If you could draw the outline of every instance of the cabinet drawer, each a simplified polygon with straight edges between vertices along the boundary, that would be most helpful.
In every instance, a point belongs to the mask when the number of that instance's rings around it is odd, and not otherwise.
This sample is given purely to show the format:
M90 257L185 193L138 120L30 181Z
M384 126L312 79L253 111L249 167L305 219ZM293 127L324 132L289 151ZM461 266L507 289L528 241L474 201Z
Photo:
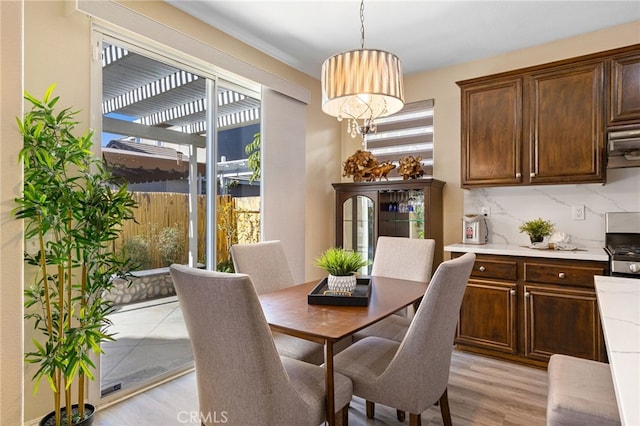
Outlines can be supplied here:
M516 262L512 261L497 261L491 260L480 259L476 260L472 271L471 276L475 278L490 278L508 280L516 280L517 272Z
M594 275L604 275L604 268L594 267L578 267L559 265L531 263L526 262L524 265L524 278L525 282L534 282L585 287L594 288L594 283L593 279Z

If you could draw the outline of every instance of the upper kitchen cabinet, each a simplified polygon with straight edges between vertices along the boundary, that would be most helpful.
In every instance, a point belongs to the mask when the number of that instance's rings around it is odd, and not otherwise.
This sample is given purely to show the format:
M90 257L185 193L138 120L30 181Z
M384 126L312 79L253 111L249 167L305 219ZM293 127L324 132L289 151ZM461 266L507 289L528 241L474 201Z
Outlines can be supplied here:
M640 44L629 47L458 82L461 92L461 186L465 188L478 187L547 184L599 183L606 181L605 134L607 124L640 124Z
M609 88L610 92L609 113L608 115L609 125L617 125L634 124L640 122L640 52L636 51L617 56L611 59L610 64L610 83Z
M462 144L461 148L462 162L462 185L509 185L522 183L522 78L508 78L462 86Z
M563 66L533 73L527 77L529 81L529 113L525 120L524 126L528 131L526 144L528 151L527 174L525 181L531 184L544 183L580 183L604 181L604 128L603 124L604 106L604 65L601 61Z

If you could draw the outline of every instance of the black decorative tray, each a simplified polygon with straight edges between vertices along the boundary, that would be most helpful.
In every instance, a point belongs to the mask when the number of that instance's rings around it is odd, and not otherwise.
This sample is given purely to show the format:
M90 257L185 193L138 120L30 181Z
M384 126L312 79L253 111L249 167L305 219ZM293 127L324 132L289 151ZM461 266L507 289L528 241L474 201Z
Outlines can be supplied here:
M352 293L346 292L329 290L327 282L329 278L325 277L318 284L308 295L308 304L319 305L355 306L368 306L371 293L370 277L358 277L356 288Z

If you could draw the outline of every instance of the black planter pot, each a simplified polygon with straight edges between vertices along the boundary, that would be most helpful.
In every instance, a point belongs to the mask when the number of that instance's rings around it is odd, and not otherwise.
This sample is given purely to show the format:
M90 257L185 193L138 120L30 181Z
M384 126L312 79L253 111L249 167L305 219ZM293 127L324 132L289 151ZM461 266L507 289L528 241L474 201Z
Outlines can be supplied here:
M539 236L533 237L535 236L530 236L530 239L531 243L538 243L543 241L544 237L543 236Z
M92 404L85 403L85 419L81 421L72 424L72 426L91 426L93 423L95 408ZM39 426L55 426L55 412L51 412L40 421ZM74 404L72 407L72 414L77 414L78 404ZM63 419L63 423L66 416L66 409L63 407L61 410L61 415Z

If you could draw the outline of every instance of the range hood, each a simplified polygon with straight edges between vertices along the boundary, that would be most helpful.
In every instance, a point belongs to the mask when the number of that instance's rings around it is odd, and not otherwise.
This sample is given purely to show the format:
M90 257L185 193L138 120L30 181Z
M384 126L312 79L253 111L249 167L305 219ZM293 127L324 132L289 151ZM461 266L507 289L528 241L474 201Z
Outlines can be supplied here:
M640 167L640 127L636 128L608 132L608 142L607 149L608 157L607 168L636 167Z

